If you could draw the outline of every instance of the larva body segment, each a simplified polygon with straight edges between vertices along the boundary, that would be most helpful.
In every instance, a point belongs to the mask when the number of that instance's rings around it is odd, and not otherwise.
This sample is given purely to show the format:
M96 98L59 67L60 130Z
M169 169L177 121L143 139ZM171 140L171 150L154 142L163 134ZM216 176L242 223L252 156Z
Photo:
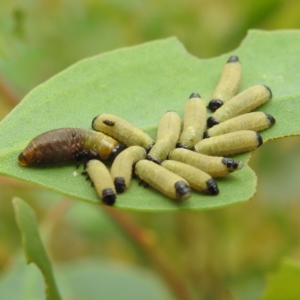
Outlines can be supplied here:
M260 106L272 98L272 94L271 90L267 86L263 85L256 85L249 88L238 94L229 100L221 107L212 114L207 120L207 126L211 127L239 115L247 113L251 111Z
M134 164L138 161L145 158L146 154L146 150L142 147L138 146L130 146L120 153L116 158L113 163L111 167L111 174L117 193L122 193L129 187L132 175L132 169Z
M153 139L140 129L133 125L127 121L121 118L111 114L102 114L95 117L92 122L92 128L95 130L100 131L111 136L124 144L129 147L130 146L138 145L144 148L148 151L150 150L154 143Z
M211 156L206 155L185 149L181 148L173 149L169 154L169 159L179 161L190 165L200 169L215 178L220 177L226 176L232 172L239 170L243 167L243 163L239 161L230 158Z
M99 197L101 198L104 203L108 205L112 205L115 203L116 197L116 193L113 181L109 172L105 165L100 161L95 159L91 159L93 160L88 161L85 167L85 169L93 184Z
M162 117L159 123L157 133L157 138L155 144L150 151L146 157L146 159L150 160L158 164L159 164L166 159L170 151L175 148L177 142L180 134L181 128L181 121L179 116L176 112L172 111L167 111Z
M139 160L135 165L135 173L140 179L148 184L155 189L159 191L170 198L175 199L188 199L190 196L190 189L188 183L180 176L168 170L153 162L146 160Z
M214 179L210 175L199 169L190 165L178 161L170 160L164 160L161 165L165 168L177 174L185 179L188 183L191 188L201 192L205 192L212 195L217 195L219 192L218 187Z
M184 116L183 129L176 147L180 147L188 149L192 149L196 143L202 139L203 133L206 127L206 109L204 101L201 98L199 94L193 93L187 101L185 105Z
M116 140L99 132L77 128L61 128L42 133L29 142L28 146L20 153L18 158L20 164L24 166L37 164L44 164L60 162L75 159L79 159L83 157L97 157L102 160L106 160L110 158L114 158L123 148Z
M242 70L241 65L237 56L231 56L225 65L221 74L221 76L216 88L215 89L212 96L212 100L209 103L208 107L211 111L215 111L236 94L240 84L242 76Z
M275 119L269 114L262 112L251 112L246 114L240 115L231 119L229 119L221 123L210 128L204 132L204 138L208 138L213 136L222 135L231 132L242 130L247 130L260 131L268 128L275 124Z
M205 139L199 142L195 146L195 151L199 153L208 155L217 156L230 155L250 151L255 149L259 147L263 142L261 136L257 132L249 130L240 130L242 131L237 131Z

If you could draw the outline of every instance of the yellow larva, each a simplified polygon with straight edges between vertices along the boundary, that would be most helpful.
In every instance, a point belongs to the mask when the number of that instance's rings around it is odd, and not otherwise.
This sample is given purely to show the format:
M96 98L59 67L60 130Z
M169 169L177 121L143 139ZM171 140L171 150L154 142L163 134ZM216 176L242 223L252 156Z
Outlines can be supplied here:
M93 159L93 160L88 161L85 167L85 169L88 175L93 183L97 193L104 203L108 205L112 205L115 203L116 195L115 187L110 174L108 170L104 164L101 161Z
M177 174L182 177L187 181L191 188L202 192L206 192L212 195L217 195L219 192L217 184L211 176L205 172L197 168L187 164L178 161L170 160L166 160L162 162L161 166Z
M245 114L232 118L210 128L204 132L204 138L208 138L214 136L225 134L231 132L242 130L247 130L260 131L270 127L275 123L274 117L269 114L262 112L252 112Z
M196 143L202 139L203 133L206 127L206 109L204 101L201 98L199 94L195 93L190 95L190 99L186 102L184 111L184 115L183 130L181 134L178 142L175 147L180 147L190 149L192 149Z
M173 199L186 199L190 197L190 189L188 183L180 176L164 168L157 164L147 160L139 160L135 165L135 172L138 177L143 181L148 184L155 189L159 191L163 194Z
M241 65L237 56L231 56L227 62L224 67L218 84L212 96L212 100L209 102L208 107L213 112L216 110L235 95L239 87L241 81L242 73Z
M180 134L181 126L181 121L179 116L176 112L172 111L167 111L162 117L159 123L157 133L157 138L155 144L150 151L146 157L147 159L159 164L166 159L170 151L175 148L177 142Z
M109 135L128 146L138 145L144 148L148 151L153 146L154 142L152 138L151 138L144 132L130 123L123 119L114 115L108 114L102 114L95 117L92 122L92 128L98 131L100 131Z
M249 88L238 94L229 100L221 107L217 110L207 119L207 124L209 128L224 121L242 114L247 113L253 110L263 104L267 101L271 99L272 95L271 89L264 85L256 85Z
M123 193L128 187L130 183L132 175L132 169L134 164L138 161L145 158L146 154L146 150L142 147L138 146L130 146L120 153L123 155L118 155L114 161L111 167L111 176L113 180L117 193Z
M172 150L169 154L169 159L179 161L190 165L200 169L213 177L222 177L227 175L235 171L239 170L243 167L243 163L240 161L234 160L230 158L210 156L198 153L186 149L180 148Z
M237 131L217 136L211 137L207 139L203 139L195 145L195 151L202 154L217 156L222 155L229 155L253 150L259 147L263 142L262 138L257 132L249 130L240 130L242 131Z

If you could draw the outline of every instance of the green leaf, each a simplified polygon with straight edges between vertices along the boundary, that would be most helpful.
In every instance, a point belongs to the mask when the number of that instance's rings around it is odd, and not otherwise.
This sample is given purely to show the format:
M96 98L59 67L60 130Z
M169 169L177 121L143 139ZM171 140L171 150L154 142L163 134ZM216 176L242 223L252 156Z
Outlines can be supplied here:
M53 300L60 300L61 298L57 289L53 275L51 265L49 261L46 253L42 244L39 234L37 230L37 224L35 215L32 209L27 203L22 200L18 198L14 198L13 201L17 222L22 235L22 242L26 257L27 262L30 263L32 262L36 264L41 271L44 277L46 288L46 299Z
M300 111L300 75L297 62L300 45L300 30L270 32L250 31L240 47L234 51L213 59L201 60L189 54L178 40L174 38L152 42L133 47L121 49L83 60L34 89L25 98L0 125L0 173L34 183L69 196L94 203L99 203L96 193L80 175L76 176L76 169L73 164L41 168L21 167L17 161L17 156L33 137L48 130L63 127L73 127L90 128L92 119L100 113L112 113L125 119L144 130L154 138L159 120L167 110L176 110L182 117L185 102L192 92L198 92L208 102L224 64L230 55L234 53L239 56L243 69L243 77L240 91L259 83L268 85L273 90L273 99L258 109L273 114L277 121L275 126L261 133L264 141L281 137L300 134L300 125L296 111ZM145 189L138 186L138 181L134 180L126 193L118 196L116 207L135 210L160 211L195 210L216 208L249 200L255 192L257 178L254 172L247 166L241 170L217 181L220 191L218 196L213 197L194 192L189 200L180 202L168 199L150 188ZM252 153L248 153L234 157L247 163Z
M290 259L284 259L281 263L278 270L274 273L269 275L267 279L267 287L265 292L262 298L264 300L289 300L300 299L300 264L297 262Z

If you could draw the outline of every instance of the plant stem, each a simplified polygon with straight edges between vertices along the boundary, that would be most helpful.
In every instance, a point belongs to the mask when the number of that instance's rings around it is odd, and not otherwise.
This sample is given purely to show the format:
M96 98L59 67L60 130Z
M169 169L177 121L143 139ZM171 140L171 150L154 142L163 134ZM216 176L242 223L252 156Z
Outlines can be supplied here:
M148 230L142 229L135 224L133 220L128 217L123 213L113 208L105 206L103 207L106 212L134 241L138 246L147 256L152 262L158 270L161 276L167 284L174 295L179 300L192 300L193 296L186 286L183 280L175 269L171 267L171 263L166 256L161 250L154 234Z
M2 75L1 73L0 76L0 92L9 103L13 106L15 106L20 102L21 98L13 87L6 81Z

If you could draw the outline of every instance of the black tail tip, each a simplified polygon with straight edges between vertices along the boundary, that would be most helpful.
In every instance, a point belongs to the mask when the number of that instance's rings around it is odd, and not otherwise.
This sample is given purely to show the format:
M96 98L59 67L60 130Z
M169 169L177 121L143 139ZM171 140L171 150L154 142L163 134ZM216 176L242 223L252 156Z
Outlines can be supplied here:
M266 116L270 122L270 124L271 126L275 124L276 120L272 115L265 113Z
M236 62L240 61L239 60L238 56L234 55L233 55L228 59L227 63Z
M146 157L146 161L147 160L151 161L159 165L161 164L158 160L149 155L147 155Z
M268 90L270 95L269 94L269 98L270 100L273 96L272 92L270 88L270 87L267 86L263 84L261 85L263 86Z
M95 127L95 125L96 119L101 115L98 115L94 117L92 121L92 129L97 130Z
M105 204L110 206L114 205L116 199L116 195L112 189L110 188L106 188L108 189L104 189L102 193L102 200Z
M213 112L214 112L223 105L223 101L219 99L212 99L209 103L207 107L209 109Z
M190 148L186 145L181 143L177 143L176 146L176 148L182 148L190 150Z
M263 140L261 136L257 131L256 133L257 140L258 142L258 146L256 147L260 147L263 143Z
M195 93L192 93L189 97L189 99L194 98L201 98L200 94L193 92Z
M215 125L219 124L219 121L217 120L212 116L210 116L207 120L207 125L209 128L214 126Z
M207 130L203 133L203 139L208 138L210 138L211 137Z

